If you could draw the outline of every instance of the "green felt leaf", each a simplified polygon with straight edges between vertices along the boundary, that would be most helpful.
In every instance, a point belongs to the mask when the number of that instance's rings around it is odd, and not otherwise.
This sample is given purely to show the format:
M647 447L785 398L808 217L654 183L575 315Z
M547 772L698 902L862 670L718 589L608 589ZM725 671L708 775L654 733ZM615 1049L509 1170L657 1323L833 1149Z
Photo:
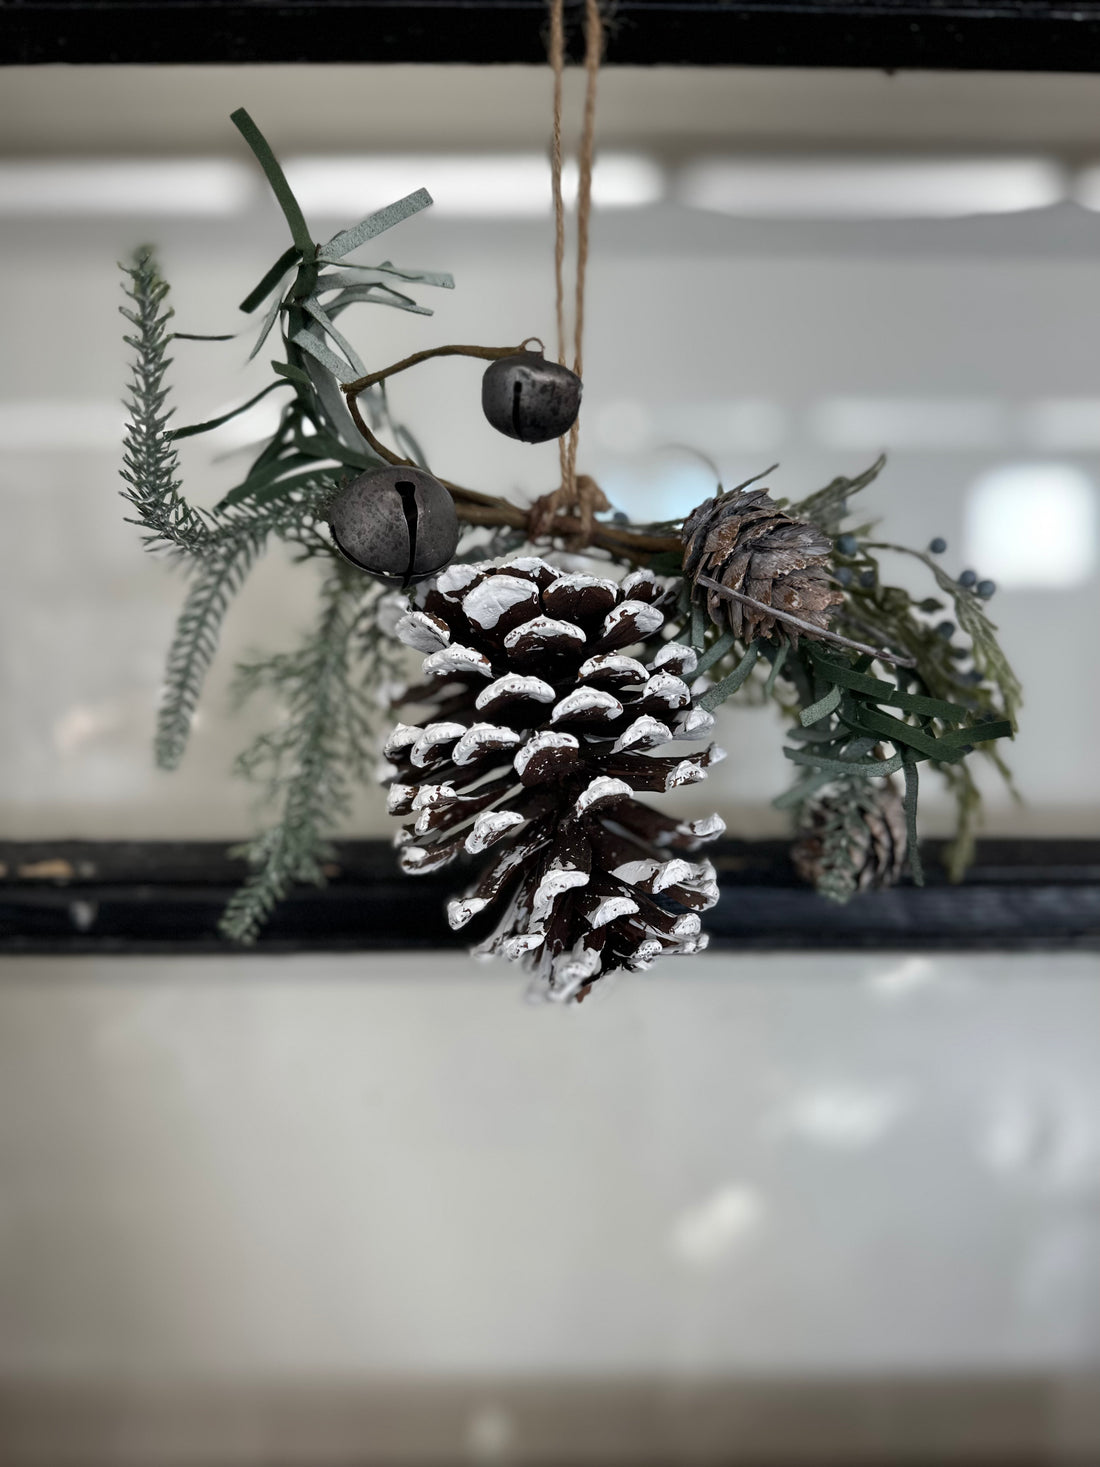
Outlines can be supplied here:
M772 660L772 665L764 687L764 694L769 697L773 694L777 678L787 658L790 648L790 643L783 643Z
M800 723L807 729L816 722L832 713L841 703L842 691L840 685L834 685L822 698L801 711L799 715Z
M314 258L315 247L303 214L282 169L266 139L245 108L241 107L231 114L231 120L242 134L263 170L287 221L296 248L304 259Z
M244 403L217 418L170 431L166 436L174 441L186 438L210 431L239 416L248 410L274 389L288 385L285 381L279 380L268 384L251 398Z
M421 315L430 316L434 314L433 309L418 303L411 298L391 289L380 283L373 283L368 285L348 287L340 292L333 300L328 308L331 314L337 314L348 306L357 302L383 305Z
M736 641L736 635L731 631L727 631L718 637L702 655L696 667L695 676L703 676L732 649Z
M904 799L907 833L907 852L910 872L916 885L923 886L924 882L923 869L919 851L917 820L918 786L919 782L917 762L911 757L905 757L903 761L905 788Z
M235 339L241 333L213 334L204 334L181 332L170 332L170 339L177 340L223 342Z
M972 725L964 729L952 730L940 736L937 741L938 745L943 747L975 745L1006 737L1011 738L1015 735L1015 727L1009 720L991 720L986 722Z
M815 751L784 748L784 756L796 764L819 769L834 776L885 777L901 769L902 755L896 754L885 760L860 760L824 759Z
M701 605L696 603L692 605L691 626L691 646L697 651L701 651L705 644L706 627L707 623L704 611Z
M276 373L290 381L308 388L312 386L311 380L306 370L291 364L272 361L271 366Z
M263 319L258 337L249 354L248 360L253 360L261 350L278 317L283 304L283 281L280 282L269 307Z
M411 283L420 283L446 289L455 289L454 277L448 272L443 272L418 269L408 269L396 267L388 260L376 266L368 266L349 264L344 268L375 270L388 274Z
M371 239L432 204L432 198L425 189L420 189L383 209L370 215L354 226L337 234L319 249L318 258L323 261L330 262L340 259Z
M279 283L292 267L299 263L302 257L297 245L288 248L267 272L258 284L239 305L241 312L252 313Z
M303 308L310 314L342 352L355 371L352 377L340 379L350 381L367 375L366 367L351 345L334 324L327 313L313 298L302 301Z
M255 505L267 504L300 488L325 478L328 473L336 474L339 465L327 471L319 460L304 458L308 468L278 476L266 477L259 483L252 480L246 480L228 493L218 505L219 509L229 508L246 500Z
M749 645L739 664L727 677L703 694L698 705L708 711L712 711L737 691L748 678L760 654L760 643L754 640Z
M365 373L358 372L347 362L338 357L321 341L304 327L291 338L294 344L300 347L327 369L337 383L351 382Z
M331 291L344 289L385 290L401 295L383 279L370 280L363 277L368 273L382 273L393 279L399 279L408 283L441 286L453 288L453 279L449 276L424 272L406 272L374 266L359 266L352 263L344 263L339 268L327 266L319 274L314 293L320 295Z
M810 653L816 670L823 677L837 685L873 697L878 701L918 715L938 718L945 722L962 723L969 715L969 710L944 700L905 692L892 683L872 677L814 648Z
M253 494L294 470L314 465L314 457L292 451L281 455L277 458L264 462L262 456L252 468L244 480L226 493L216 506L221 510L249 498Z
M951 763L961 755L959 749L913 725L892 717L876 709L863 705L847 710L846 721L853 727L879 734L895 743L917 751L925 757Z

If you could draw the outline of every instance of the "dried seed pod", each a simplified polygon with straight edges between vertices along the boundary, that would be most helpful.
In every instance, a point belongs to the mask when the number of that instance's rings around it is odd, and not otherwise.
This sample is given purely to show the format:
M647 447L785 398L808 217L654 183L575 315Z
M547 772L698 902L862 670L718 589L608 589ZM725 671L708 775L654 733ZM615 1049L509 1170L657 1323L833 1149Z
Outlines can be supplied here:
M423 470L401 466L366 471L341 490L330 509L329 520L335 546L347 560L380 579L403 586L426 579L445 568L454 555L459 539L459 521L449 492L438 480Z
M582 390L581 378L565 367L546 359L540 352L522 351L493 361L484 374L482 385L482 405L486 418L499 432L528 443L544 442L560 437L571 428L578 415Z

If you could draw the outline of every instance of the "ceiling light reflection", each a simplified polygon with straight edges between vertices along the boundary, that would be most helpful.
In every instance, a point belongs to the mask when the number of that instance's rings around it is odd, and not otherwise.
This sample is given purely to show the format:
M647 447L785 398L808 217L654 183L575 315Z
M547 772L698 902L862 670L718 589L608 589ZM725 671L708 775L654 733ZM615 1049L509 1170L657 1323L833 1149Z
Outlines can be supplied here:
M1096 486L1086 472L1071 464L1018 463L996 468L980 477L968 494L965 507L966 561L980 567L982 576L991 578L1003 589L1069 589L1088 581L1096 570L1100 548L1100 507Z
M298 157L289 159L285 172L307 216L345 219L355 212L366 214L424 186L434 199L433 214L443 217L531 218L548 216L551 208L550 166L546 156L536 153L473 155L426 154ZM607 153L596 158L591 195L597 208L641 208L659 201L665 193L664 172L654 160L639 154ZM576 195L576 163L567 163L563 171L563 188L567 203Z
M1046 207L1065 199L1068 185L1062 168L1043 158L806 158L709 158L688 165L679 173L677 197L690 207L736 216L778 219L831 219L945 218L1016 212Z
M227 159L89 159L6 160L0 163L0 215L127 215L222 216L235 214L247 208L255 198L256 182L246 165Z

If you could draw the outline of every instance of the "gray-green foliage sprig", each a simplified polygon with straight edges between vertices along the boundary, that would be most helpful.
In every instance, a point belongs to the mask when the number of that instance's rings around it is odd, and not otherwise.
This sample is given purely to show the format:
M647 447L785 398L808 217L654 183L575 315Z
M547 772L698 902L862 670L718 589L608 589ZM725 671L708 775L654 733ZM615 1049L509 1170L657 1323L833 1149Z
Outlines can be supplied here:
M158 714L154 748L158 767L174 770L182 760L204 681L217 649L222 624L229 605L272 536L279 536L323 553L329 548L310 527L331 497L335 480L321 475L300 487L291 498L223 513L196 553L188 592L174 632L167 659L165 683Z
M250 357L273 338L282 344L269 385L227 414L172 430L166 378L171 340L220 340L171 331L167 289L150 246L139 249L124 269L128 302L121 310L135 330L125 338L133 353L123 470L124 495L136 511L149 550L169 550L183 562L191 579L169 652L155 739L156 762L168 770L179 766L229 603L273 538L289 544L298 558L320 558L325 564L320 621L296 651L257 660L240 670L239 688L267 688L284 709L284 721L254 742L238 761L239 770L265 783L276 811L274 824L245 849L252 873L226 913L223 931L233 939L249 943L294 880L322 880L331 829L346 809L349 789L373 746L372 724L376 713L370 689L396 672L392 652L369 616L378 590L339 560L322 528L327 504L345 477L381 463L356 432L338 387L366 369L336 322L351 305L380 304L420 314L432 314L399 287L411 283L447 288L454 283L446 273L348 262L349 253L432 202L423 189L317 245L272 150L243 108L232 118L263 169L287 220L293 242L240 304L246 315L265 307ZM289 393L273 436L259 447L241 481L211 510L194 509L181 494L175 441L211 430L251 409L275 389ZM421 455L412 437L390 418L383 385L361 397L364 414L418 459Z
M180 495L179 460L167 427L173 411L166 406L168 393L164 378L172 360L167 354L172 335L167 326L173 312L167 305L168 285L159 272L153 249L145 245L136 251L131 262L119 266L127 277L125 292L132 304L120 306L120 312L133 326L134 332L123 337L132 350L130 379L125 404L128 416L121 475L127 487L121 492L139 513L136 522L146 530L145 543L149 549L168 548L185 552L195 551L204 540L208 529L202 518Z
M260 734L237 760L237 771L263 783L278 812L275 822L255 840L233 852L246 858L251 869L247 880L230 901L220 925L224 935L234 941L251 944L274 909L295 882L323 884L325 863L332 859L331 831L348 812L352 787L367 771L374 752L374 719L380 694L401 676L394 646L378 625L375 614L380 591L352 569L334 562L322 585L320 614L314 627L294 651L257 659L239 666L236 689L242 701L263 690L273 695L282 717L274 729Z
M811 637L798 643L755 641L746 645L703 624L696 605L693 624L684 632L702 652L699 668L717 679L700 703L712 709L743 688L753 702L775 701L787 716L797 717L784 753L800 770L796 783L773 802L803 824L823 791L830 791L836 816L817 886L837 901L855 892L857 872L850 866L859 843L843 840L845 821L861 818L862 802L872 799L873 782L896 773L904 778L909 867L915 880L922 881L916 818L920 764L926 763L943 777L957 804L956 833L945 854L949 876L960 880L972 856L982 799L967 761L978 750L1012 783L994 741L1013 735L1022 693L980 599L971 588L950 577L924 553L872 540L870 524L842 533L852 514L848 500L874 482L886 462L883 457L855 478L841 477L790 507L790 513L815 523L835 542L833 576L845 594L829 630L887 654L878 659ZM915 598L904 588L883 584L877 551L893 550L915 557L931 571L940 591L948 594L969 646L954 641L954 624L934 621L947 607L938 597Z

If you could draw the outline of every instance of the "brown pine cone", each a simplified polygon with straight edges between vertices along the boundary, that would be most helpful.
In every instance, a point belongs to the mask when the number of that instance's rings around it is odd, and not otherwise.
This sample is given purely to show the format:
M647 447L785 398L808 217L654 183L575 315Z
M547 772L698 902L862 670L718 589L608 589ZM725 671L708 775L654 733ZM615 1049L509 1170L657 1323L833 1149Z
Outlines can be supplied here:
M762 488L725 493L702 503L688 518L683 529L684 574L696 600L705 605L711 620L747 643L758 637L772 639L785 636L796 646L800 630L751 605L724 597L697 582L700 574L826 631L831 608L843 601L843 593L832 582L829 567L832 544L818 527L782 511Z
M907 856L907 828L903 800L892 782L847 784L809 801L802 817L800 836L791 849L791 861L799 875L832 900L844 901L856 892L893 886L901 876Z
M550 998L582 997L593 981L612 970L645 968L660 954L696 952L706 945L698 916L718 899L714 868L682 857L725 829L719 817L681 824L634 800L635 792L661 792L699 781L722 753L714 749L668 757L649 752L676 740L698 741L713 728L713 716L695 706L687 681L697 661L690 648L660 638L676 587L640 570L619 584L592 576L565 573L537 558L521 558L503 566L454 564L417 597L418 607L398 622L398 636L425 655L426 684L406 696L431 711L418 723L399 723L384 748L394 768L389 794L390 813L412 817L398 838L401 866L409 873L434 871L459 857L491 853L469 890L449 903L448 918L456 930L488 911L499 914L496 929L475 952L522 960Z

